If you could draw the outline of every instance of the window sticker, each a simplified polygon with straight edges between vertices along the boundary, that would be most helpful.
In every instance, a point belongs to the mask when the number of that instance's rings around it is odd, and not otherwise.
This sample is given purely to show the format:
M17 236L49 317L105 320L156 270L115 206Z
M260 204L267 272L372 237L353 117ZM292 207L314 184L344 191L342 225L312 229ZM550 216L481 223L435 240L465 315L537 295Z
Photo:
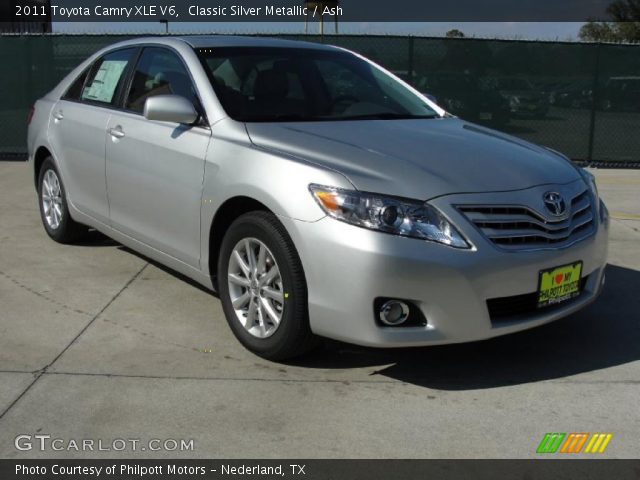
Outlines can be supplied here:
M101 65L92 82L83 92L82 99L107 103L111 103L121 76L127 64L127 60L105 60Z

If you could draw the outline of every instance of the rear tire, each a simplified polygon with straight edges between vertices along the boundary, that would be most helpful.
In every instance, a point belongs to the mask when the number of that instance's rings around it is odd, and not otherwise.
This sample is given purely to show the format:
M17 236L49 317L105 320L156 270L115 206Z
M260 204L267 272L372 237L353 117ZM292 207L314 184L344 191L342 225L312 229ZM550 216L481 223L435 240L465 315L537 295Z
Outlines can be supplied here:
M65 244L72 243L79 240L86 235L88 228L85 226L74 221L71 217L68 207L66 193L62 180L56 167L51 157L47 157L44 161L41 167L38 178L38 196L41 219L46 232L56 242Z
M272 213L261 211L254 211L242 215L233 222L226 233L221 246L218 264L218 288L225 316L234 335L247 349L264 358L277 361L292 358L306 353L316 345L317 337L312 334L309 326L306 281L300 260L292 241L283 226Z

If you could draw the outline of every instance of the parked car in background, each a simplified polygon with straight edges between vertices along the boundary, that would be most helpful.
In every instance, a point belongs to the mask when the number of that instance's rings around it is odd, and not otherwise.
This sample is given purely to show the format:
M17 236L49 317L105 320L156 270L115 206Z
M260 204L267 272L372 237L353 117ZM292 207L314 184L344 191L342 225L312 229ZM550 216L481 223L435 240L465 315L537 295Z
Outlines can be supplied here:
M566 107L578 109L592 108L593 96L593 80L575 80L573 81L559 86L553 94L552 100L552 104L559 107Z
M613 77L609 78L604 87L602 95L601 105L603 110L610 111L640 111L640 76L622 76L618 77Z
M549 105L554 105L556 102L556 96L559 91L567 87L570 84L565 79L549 78L541 78L537 79L533 79L531 82L535 90L539 91Z
M510 111L514 116L523 117L543 117L547 114L549 106L547 99L543 93L534 87L530 80L520 77L487 77L482 80L487 89L499 92L508 102Z
M217 292L230 328L243 346L266 358L280 360L307 352L322 337L377 347L432 345L485 339L542 325L580 310L597 298L604 283L609 223L607 209L598 196L593 176L556 152L446 114L438 105L362 56L331 46L274 39L212 36L166 37L128 39L91 56L34 105L28 132L28 149L44 230L55 242L77 242L91 227Z
M433 73L419 78L416 84L417 89L434 99L449 112L464 119L500 129L507 125L511 116L508 103L501 95L494 91L482 89L478 79L472 75L455 73Z

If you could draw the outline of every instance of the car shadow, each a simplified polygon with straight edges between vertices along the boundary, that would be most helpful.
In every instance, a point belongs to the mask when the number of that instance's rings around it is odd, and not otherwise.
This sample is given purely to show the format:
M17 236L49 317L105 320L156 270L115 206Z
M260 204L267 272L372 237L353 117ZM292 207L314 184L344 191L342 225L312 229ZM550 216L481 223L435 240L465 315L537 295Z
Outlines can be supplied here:
M128 253L137 257L170 275L216 298L219 298L218 294L192 279L183 274L172 269L150 258L123 245L119 245L117 249Z
M323 348L295 362L297 366L312 368L328 368L343 369L381 366L370 374L376 377L383 377L433 389L450 390L467 390L492 388L555 379L629 363L640 359L640 297L636 288L640 281L640 271L622 267L608 265L605 289L598 301L581 311L565 319L534 329L481 342L407 349L377 349L357 347L336 342L327 342Z
M109 237L94 229L90 229L83 237L81 241L74 242L74 246L89 247L114 247L119 245L119 243Z

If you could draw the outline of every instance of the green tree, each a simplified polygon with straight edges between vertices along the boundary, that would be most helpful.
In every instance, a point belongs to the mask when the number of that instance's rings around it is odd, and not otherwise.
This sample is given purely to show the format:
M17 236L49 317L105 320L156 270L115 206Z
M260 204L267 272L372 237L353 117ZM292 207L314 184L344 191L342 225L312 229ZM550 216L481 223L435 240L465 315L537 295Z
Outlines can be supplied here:
M463 32L458 29L453 29L446 32L446 37L449 38L464 38L465 36Z
M579 34L580 39L587 41L631 42L640 42L640 0L616 0L607 7L607 12L613 21L605 22L590 21L581 27Z

